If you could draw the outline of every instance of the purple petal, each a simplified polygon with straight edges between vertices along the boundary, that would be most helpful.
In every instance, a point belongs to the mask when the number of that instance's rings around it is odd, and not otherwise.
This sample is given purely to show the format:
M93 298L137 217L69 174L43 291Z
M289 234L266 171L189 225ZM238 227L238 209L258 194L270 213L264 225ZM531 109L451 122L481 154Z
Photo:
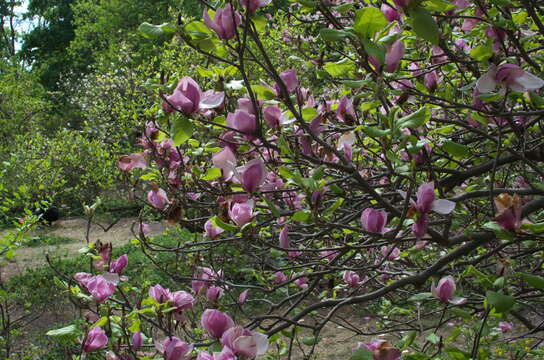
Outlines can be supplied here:
M443 215L451 213L454 210L456 203L445 199L438 199L432 202L432 210L438 213Z

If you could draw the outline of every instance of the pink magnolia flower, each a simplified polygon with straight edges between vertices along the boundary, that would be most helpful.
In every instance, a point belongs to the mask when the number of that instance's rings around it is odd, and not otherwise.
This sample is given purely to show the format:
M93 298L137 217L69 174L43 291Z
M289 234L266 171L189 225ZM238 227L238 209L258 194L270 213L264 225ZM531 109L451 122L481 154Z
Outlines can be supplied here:
M201 324L203 329L207 331L210 336L220 339L225 332L229 329L235 326L233 320L226 314L218 310L206 309L203 313L201 319Z
M362 212L361 219L361 223L364 230L368 232L377 233L382 234L390 230L389 228L384 228L387 222L387 218L388 214L383 210L378 210L371 208L367 208Z
M100 349L104 347L108 344L108 338L104 330L99 326L95 326L87 335L83 347L84 352L91 352Z
M145 235L149 234L151 231L150 225L146 223L140 223L138 226L138 228L139 232Z
M224 8L220 8L216 10L213 21L210 17L208 13L208 9L204 9L203 16L204 20L204 24L214 31L215 31L219 38L223 40L230 39L235 37L236 31L236 27L240 25L241 21L241 17L239 13L233 9L230 3L224 6Z
M429 218L427 214L420 214L416 220L412 225L412 230L417 240L419 240L426 234L428 226L429 220Z
M266 178L267 174L266 168L264 163L261 158L257 158L250 161L244 166L238 169L238 178L244 190L250 193L256 192L258 188L262 185Z
M109 281L101 275L96 275L88 280L86 283L86 287L89 292L94 300L98 302L103 302L109 298L114 292L116 287L115 283Z
M351 288L353 287L357 287L358 286L360 282L360 278L359 275L352 271L348 271L345 271L343 275L343 279L346 285Z
M388 22L399 21L400 21L401 17L400 13L393 7L385 3L383 3L380 8L382 12L386 18Z
M405 47L402 40L398 39L392 44L387 46L385 58L385 66L383 69L385 72L392 73L396 72L401 60L404 55L405 51ZM382 65L378 59L372 56L369 56L369 62L378 70L382 69Z
M244 203L233 203L228 212L230 218L237 226L241 227L246 224L252 221L257 214L257 213L253 211L253 205L254 207L252 200Z
M517 65L511 64L503 64L499 66L492 65L484 75L477 80L476 87L480 93L489 93L493 92L498 84L501 83L513 90L519 92L526 92L532 90L536 90L544 86L544 80L541 79L532 74L525 71Z
M132 349L135 351L139 350L142 345L143 342L142 333L139 331L135 332L134 332L132 336Z
M209 302L215 302L220 299L223 295L223 289L220 287L216 286L212 286L208 288L206 292L206 296Z
M173 306L175 306L177 311L180 311L192 308L193 304L195 301L194 297L192 295L185 291L177 291L172 294L171 300L172 299Z
M189 344L181 339L172 336L165 339L163 343L156 342L155 346L159 352L163 354L165 360L189 360L191 357L190 353L191 353L193 349L193 345Z
M400 252L401 252L399 248L392 246L384 246L381 248L381 252L384 257L387 256L387 260L394 261L400 259Z
M249 290L244 290L244 291L240 293L238 300L238 304L241 305L245 304L248 294Z
M307 289L308 287L307 280L308 282L308 277L303 275L304 276L295 275L295 277L299 276L295 281L294 279L294 284L301 289Z
M109 268L109 272L116 273L120 275L124 269L128 264L128 255L124 254L116 260L111 263Z
M231 148L227 146L219 152L213 155L212 160L214 167L222 170L223 177L226 182L231 179L234 173L236 166L237 160L235 155Z
M86 285L88 282L93 276L92 274L83 272L79 272L79 273L74 274L74 278L78 283L79 285L85 287L86 289Z
M512 322L508 322L503 321L499 322L499 326L498 330L499 330L504 333L505 333L509 332L513 330L514 326Z
M269 4L271 0L240 0L241 5L250 13L254 13L256 10Z
M467 299L461 298L454 298L454 294L456 289L455 281L453 277L448 275L440 280L436 286L434 282L432 283L431 290L432 293L436 298L442 302L447 303L457 304L457 305L465 303Z
M169 204L170 204L170 200L168 198L166 193L163 189L159 188L155 185L152 190L149 191L147 195L147 199L150 204L154 207L160 210L164 209L168 203Z
M455 207L455 203L451 201L444 199L436 199L436 196L434 192L434 183L432 182L421 184L418 188L416 196L417 196L417 200L415 204L415 208L422 214L428 214L431 210L443 215L451 213Z
M220 234L224 232L224 229L223 229L212 224L211 220L209 218L204 225L205 233L205 234L208 238L212 240L217 238Z
M265 354L268 349L268 339L266 335L248 330L240 326L232 327L225 331L221 338L221 344L225 347L229 348L234 354L244 358L251 359Z
M199 267L196 272L194 276L197 279L192 281L192 289L195 294L199 294L201 291L206 290L209 286L213 284L213 280L217 280L222 278L222 270L217 273L213 270L209 268L205 267Z
M257 124L255 115L243 110L238 109L233 113L229 113L227 116L227 124L228 126L237 130L247 135L251 135L255 133L257 129Z
M403 9L407 9L411 2L411 0L393 0L394 4Z
M279 246L284 249L286 249L290 248L289 238L288 236L289 230L288 226L284 226L280 232L279 237Z
M129 171L135 168L145 169L148 166L143 153L134 153L129 155L124 155L119 158L117 165L121 170L125 171Z
M202 92L198 84L190 77L183 77L179 82L176 88L172 94L166 97L166 102L163 103L163 110L167 115L175 110L181 111L186 114L191 114L203 110L216 108L222 105L224 98L224 93L211 90L202 93Z
M271 106L266 106L263 110L263 116L265 120L270 128L279 128L281 121L281 110L278 106L274 105L269 105Z
M158 284L149 288L149 296L154 299L160 304L168 302L173 300L173 296L169 289L164 288L160 285Z
M97 260L93 261L93 267L96 269L101 271L104 270L109 263L111 259L112 247L111 243L103 244L98 242L97 245L97 249L99 258Z
M518 194L511 196L508 194L502 194L497 197L494 200L495 205L497 210L497 215L494 219L503 229L508 230L517 230L521 226L522 214L522 203L521 199Z
M338 108L336 110L336 117L341 121L347 124L352 124L355 119L356 119L356 115L353 104L353 99L348 98L347 96L343 96L340 100Z
M373 352L373 360L401 360L401 351L393 346L387 341L382 339L377 339L379 340L374 340L370 343L367 344L361 343L358 344L358 348L365 348Z
M279 271L274 273L274 283L276 284L280 284L287 281L288 279L286 275L283 272Z
M290 93L295 90L298 86L298 82L296 70L290 69L279 74L280 78L285 85L287 89L288 93ZM276 83L276 94L280 94L279 86Z
M435 69L434 71L429 72L424 75L424 84L426 87L430 92L434 92L437 88L439 81L438 75Z

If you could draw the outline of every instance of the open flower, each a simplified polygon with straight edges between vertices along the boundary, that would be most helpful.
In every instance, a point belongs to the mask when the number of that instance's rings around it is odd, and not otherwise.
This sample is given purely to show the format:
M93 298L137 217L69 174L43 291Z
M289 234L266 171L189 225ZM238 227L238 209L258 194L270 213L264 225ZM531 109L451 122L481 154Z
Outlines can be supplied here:
M269 343L266 335L248 330L240 326L236 326L225 331L221 338L221 344L225 347L229 348L234 354L244 358L251 359L265 354L267 351Z
M503 84L513 90L519 92L524 92L532 90L536 90L544 86L544 80L541 79L532 74L525 71L517 65L511 64L503 64L499 66L492 65L489 69L483 76L479 78L476 84L476 89L481 93L489 93L493 92L498 84Z
M116 287L115 283L111 282L101 275L97 275L89 279L86 283L86 287L89 292L94 300L98 302L103 302L107 300L114 292Z
M358 286L360 282L360 278L359 275L352 271L348 271L345 271L343 275L343 279L346 285L351 288L353 287L357 287Z
M148 166L143 153L134 153L129 155L124 155L119 158L117 165L121 170L125 171L129 171L135 168L145 169Z
M255 192L262 185L266 178L267 174L266 168L262 159L261 158L257 158L250 161L244 166L238 169L238 179L244 190L250 193Z
M170 205L170 201L167 196L166 192L162 189L155 185L154 184L153 189L149 191L147 195L147 199L152 206L160 210L164 209L168 203Z
M228 212L230 218L236 225L240 227L252 221L253 217L254 217L258 214L252 210L254 206L252 200L244 203L234 203L230 208Z
M189 344L186 342L176 337L171 336L165 339L163 343L156 342L155 346L159 352L163 354L165 360L187 360L191 358L190 354L193 349L193 345Z

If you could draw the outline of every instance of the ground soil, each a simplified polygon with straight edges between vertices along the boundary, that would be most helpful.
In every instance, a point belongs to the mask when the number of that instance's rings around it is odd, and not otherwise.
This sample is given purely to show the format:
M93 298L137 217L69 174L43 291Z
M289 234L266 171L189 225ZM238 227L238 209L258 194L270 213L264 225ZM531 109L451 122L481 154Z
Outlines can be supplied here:
M14 261L6 265L0 270L2 279L6 279L29 268L44 266L46 263L46 254L53 254L56 256L71 256L77 254L79 249L87 245L86 233L87 223L86 219L77 218L56 221L51 227L44 227L34 231L32 235L52 235L70 238L75 240L72 242L63 244L38 247L24 247L17 250L17 256L14 257ZM111 242L114 247L118 247L124 245L134 237L131 230L136 221L134 218L124 218L119 221L106 232L98 225L94 224L90 227L89 238L90 242L94 242L97 240L104 242ZM150 235L154 235L162 233L166 227L165 223L161 222L150 222ZM100 221L99 224L106 228L112 223L105 221Z

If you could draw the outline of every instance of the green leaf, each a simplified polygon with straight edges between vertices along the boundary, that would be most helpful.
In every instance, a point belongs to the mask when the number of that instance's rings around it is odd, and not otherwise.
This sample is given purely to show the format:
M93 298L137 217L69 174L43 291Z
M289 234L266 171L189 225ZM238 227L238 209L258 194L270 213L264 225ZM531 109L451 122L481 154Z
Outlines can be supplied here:
M342 205L345 200L344 198L338 198L333 205L332 205L323 212L324 215L327 216L331 215Z
M213 34L211 30L202 22L198 21L195 21L188 23L184 28L187 33L191 36L191 38L196 40L199 39L207 39L213 36Z
M325 41L331 42L342 41L347 38L351 36L352 36L352 34L348 32L340 30L324 28L323 27L320 31L319 36Z
M431 118L431 113L425 106L417 111L399 119L396 121L397 128L409 128L411 129L419 127L423 125Z
M368 39L363 39L362 41L365 52L370 56L374 57L374 58L378 59L379 62L382 66L385 62L385 60L386 50L384 46L380 44L376 44L370 40Z
M440 337L433 333L430 333L426 338L426 340L432 344L436 345L437 344L440 342Z
M414 341L416 339L417 333L414 329L413 331L409 331L406 335L404 335L401 341L401 348L404 349L408 348Z
M190 120L185 117L178 117L173 120L171 130L172 139L175 146L179 146L189 139L192 135L194 130L194 125Z
M355 64L349 59L346 58L342 60L337 62L330 62L326 63L323 67L326 72L331 76L336 77L346 77L351 75L356 69Z
M296 212L290 218L294 221L300 222L304 222L305 223L309 221L311 217L311 212L307 210L300 210Z
M371 38L376 33L382 29L388 24L387 20L382 12L378 8L372 7L368 7L366 8L360 9L355 12L355 20L353 26L355 32L363 38Z
M432 293L430 292L422 292L424 293L419 293L412 296L408 299L408 301L419 302L423 300L429 299L429 298L433 297Z
M487 291L486 294L487 301L494 307L497 312L501 313L505 313L509 311L513 307L515 302L515 298L513 296L507 295L492 291Z
M446 139L443 143L442 148L449 154L455 157L462 157L467 156L471 154L470 148L468 146L456 143L450 140Z
M448 1L444 0L429 0L425 1L424 6L427 10L431 11L440 12L444 12L455 9L457 6L454 4Z
M152 40L156 40L167 36L173 34L176 30L176 26L166 23L159 25L155 25L145 22L138 27L138 31L146 38Z
M372 360L374 359L374 355L373 352L365 348L361 348L354 352L350 358L350 360Z
M493 52L492 47L488 44L484 44L480 45L475 47L476 48L471 49L470 54L471 57L478 61L483 61L489 59L492 55L493 57Z
M357 128L357 130L361 130L366 134L371 137L375 138L379 138L384 136L390 133L391 132L389 129L385 130L374 127L370 127L362 125Z
M521 227L522 229L527 230L534 233L540 233L544 232L544 222L540 222L542 223L537 223L523 224Z
M544 278L542 277L531 274L522 273L518 273L529 285L535 288L540 290L544 290Z
M265 30L266 26L268 23L268 21L264 15L256 15L250 20L252 20L254 24L256 29L259 32L263 32L261 31Z
M206 172L206 173L202 178L202 180L209 181L214 180L221 177L222 175L221 169L217 168L209 168Z
M271 89L265 86L259 85L252 85L251 87L252 91L256 94L258 99L261 100L271 100L275 98L276 98L276 93Z
M77 333L77 329L76 325L69 325L69 326L58 329L48 331L46 334L48 336L57 337L61 337L74 335Z
M311 346L318 343L319 342L319 338L312 336L307 336L302 339L302 343L308 346Z
M417 7L410 12L410 16L412 23L413 29L417 36L422 38L430 42L434 45L438 45L439 41L439 30L438 26L430 13L424 8Z
M238 230L238 227L234 225L227 223L223 222L219 217L215 216L211 218L210 221L213 225L221 228L228 231L234 231Z
M302 115L303 119L307 122L309 122L316 118L318 115L318 113L316 109L312 107L307 107L302 110Z
M341 82L346 86L353 89L362 87L363 86L369 84L369 80L345 80Z

